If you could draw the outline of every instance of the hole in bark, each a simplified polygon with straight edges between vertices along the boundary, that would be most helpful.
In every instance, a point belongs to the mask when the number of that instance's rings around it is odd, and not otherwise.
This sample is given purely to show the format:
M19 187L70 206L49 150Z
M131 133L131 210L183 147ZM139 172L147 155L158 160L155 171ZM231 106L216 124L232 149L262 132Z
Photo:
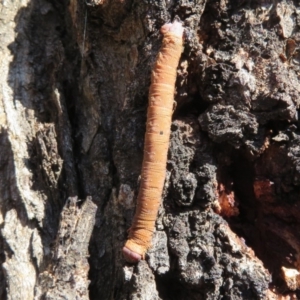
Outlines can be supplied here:
M197 291L193 289L189 289L181 283L178 279L178 275L174 270L175 266L171 267L171 271L163 275L159 275L155 274L157 286L158 293L160 298L164 300L186 300L184 299L198 300L205 299L205 294ZM171 261L174 265L176 259L170 255Z
M290 227L295 225L288 224L271 210L279 210L284 209L284 205L279 202L267 202L275 200L264 197L265 204L257 200L254 190L254 184L259 180L256 176L254 166L254 162L249 160L239 152L234 151L232 156L233 163L229 172L233 182L234 182L233 189L237 199L239 200L239 215L228 219L231 229L240 237L245 239L246 244L254 250L256 256L262 261L264 265L269 271L272 277L271 286L275 287L277 293L283 294L291 291L287 287L285 282L282 277L281 267L291 268L295 269L296 259L297 254L291 245L294 241L287 240L287 238L292 231ZM259 182L269 182L263 180ZM262 187L266 189L268 185Z
M196 95L195 97L186 101L177 104L177 106L175 111L173 115L173 119L177 119L191 115L198 116L204 112L209 107L209 103L203 101L199 95Z
M157 288L160 298L166 300L177 300L182 299L183 293L180 282L176 279L176 277L169 272L161 276L156 276Z

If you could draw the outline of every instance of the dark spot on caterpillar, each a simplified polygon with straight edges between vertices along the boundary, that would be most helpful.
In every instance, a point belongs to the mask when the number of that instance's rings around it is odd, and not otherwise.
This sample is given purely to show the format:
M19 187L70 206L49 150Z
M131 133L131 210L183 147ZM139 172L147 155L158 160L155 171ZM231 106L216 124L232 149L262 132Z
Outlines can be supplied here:
M163 131L160 131L160 135L163 135Z

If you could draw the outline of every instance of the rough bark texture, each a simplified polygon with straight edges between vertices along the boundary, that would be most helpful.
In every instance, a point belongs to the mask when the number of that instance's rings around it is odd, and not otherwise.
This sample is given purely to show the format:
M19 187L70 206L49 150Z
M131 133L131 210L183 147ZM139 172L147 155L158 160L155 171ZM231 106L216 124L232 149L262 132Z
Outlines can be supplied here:
M0 299L179 299L300 299L300 131L298 117L300 101L300 6L298 1L281 0L182 0L178 1L114 0L61 1L51 0L2 0L0 4L0 154L0 207L1 239ZM164 194L152 247L145 260L135 266L124 263L121 252L134 213L142 160L150 73L161 42L159 29L164 23L177 18L186 26L185 49L178 69L176 102L177 107L174 113Z

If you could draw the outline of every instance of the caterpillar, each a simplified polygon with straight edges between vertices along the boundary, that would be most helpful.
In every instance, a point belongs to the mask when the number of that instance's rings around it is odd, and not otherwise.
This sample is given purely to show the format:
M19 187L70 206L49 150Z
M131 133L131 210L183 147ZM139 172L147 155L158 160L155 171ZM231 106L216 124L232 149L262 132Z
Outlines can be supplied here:
M129 231L128 239L123 248L123 255L128 262L134 263L145 258L145 254L151 243L165 179L166 171L167 155L169 144L175 86L176 76L176 72L182 50L183 40L183 26L178 22L164 24L161 29L163 36L162 46L158 54L151 76L151 84L149 92L149 99L144 149L144 154L141 175L141 181L137 201L137 206L132 225Z

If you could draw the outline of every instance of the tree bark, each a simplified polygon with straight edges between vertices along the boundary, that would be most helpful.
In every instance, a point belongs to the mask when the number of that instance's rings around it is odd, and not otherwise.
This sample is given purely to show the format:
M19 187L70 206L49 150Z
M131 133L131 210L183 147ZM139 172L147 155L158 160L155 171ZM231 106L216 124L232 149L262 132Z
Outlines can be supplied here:
M300 7L298 1L206 0L154 1L136 0L13 0L3 0L0 4L0 75L0 207L1 239L0 299L162 299L300 299L300 135L298 113L300 102ZM185 47L178 67L175 100L177 104L173 117L164 192L151 248L143 261L135 265L126 264L121 252L134 214L142 160L149 86L151 70L161 43L160 26L175 19L182 21L185 28Z

